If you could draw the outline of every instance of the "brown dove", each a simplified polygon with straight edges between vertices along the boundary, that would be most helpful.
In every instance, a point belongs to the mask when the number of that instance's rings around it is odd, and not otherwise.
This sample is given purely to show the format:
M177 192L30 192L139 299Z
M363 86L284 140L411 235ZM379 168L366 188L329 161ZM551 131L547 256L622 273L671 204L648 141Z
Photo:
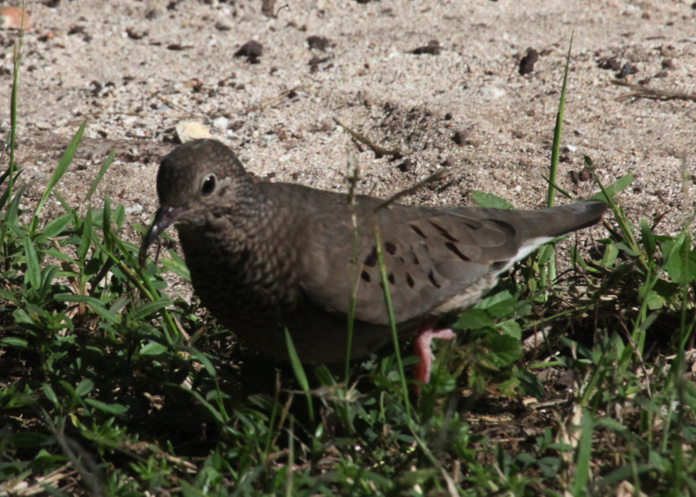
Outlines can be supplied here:
M433 331L439 317L467 309L495 285L498 275L541 245L561 235L598 223L607 207L603 202L583 202L543 210L504 210L458 206L438 207L385 204L383 199L357 195L355 204L358 232L357 266L354 262L355 229L348 195L285 183L255 182L231 150L216 140L198 140L180 146L163 159L157 175L157 190L160 206L139 251L142 265L148 248L169 225L176 225L194 289L204 306L247 345L279 358L288 358L285 329L289 330L301 362L332 363L345 361L349 294L355 288L355 311L351 358L367 356L392 340L379 272L375 233L378 226L397 330L403 339L416 335L414 346L421 360L415 378L427 382L430 369L430 338L453 338L451 330Z

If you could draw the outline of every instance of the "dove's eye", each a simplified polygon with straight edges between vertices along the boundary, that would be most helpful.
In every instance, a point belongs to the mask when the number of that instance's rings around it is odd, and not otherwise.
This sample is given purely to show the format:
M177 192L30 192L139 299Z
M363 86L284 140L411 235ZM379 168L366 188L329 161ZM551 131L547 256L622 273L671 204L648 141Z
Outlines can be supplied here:
M216 177L213 173L204 178L201 184L201 194L206 196L211 194L214 192L216 185Z

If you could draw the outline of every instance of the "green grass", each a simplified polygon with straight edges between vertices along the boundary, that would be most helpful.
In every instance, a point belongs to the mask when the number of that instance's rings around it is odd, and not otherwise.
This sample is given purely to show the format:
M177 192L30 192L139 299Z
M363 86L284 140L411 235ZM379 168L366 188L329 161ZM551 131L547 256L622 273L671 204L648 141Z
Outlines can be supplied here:
M696 256L690 219L676 237L655 234L645 221L634 227L626 217L617 194L633 180L629 175L604 189L597 177L598 197L610 201L615 228L607 231L591 253L571 251L572 270L553 278L542 277L555 255L551 248L522 264L478 305L462 314L453 325L460 330L456 345L441 345L432 381L418 399L408 394L403 372L415 359L386 351L335 375L327 368L275 363L239 348L231 335L193 305L167 295L162 273L171 270L185 278L187 271L177 254L138 270L136 246L124 239L124 207L112 207L108 198L95 206L89 199L114 157L107 159L86 196L85 207L67 204L56 188L78 147L84 124L68 147L27 222L18 208L24 191L10 153L10 168L0 179L2 217L0 279L0 495L213 495L472 495L684 495L696 493L696 389L691 371L695 312ZM41 208L52 195L61 202L63 214L41 223ZM501 199L475 193L478 203L504 205ZM537 336L535 346L523 350L522 340Z

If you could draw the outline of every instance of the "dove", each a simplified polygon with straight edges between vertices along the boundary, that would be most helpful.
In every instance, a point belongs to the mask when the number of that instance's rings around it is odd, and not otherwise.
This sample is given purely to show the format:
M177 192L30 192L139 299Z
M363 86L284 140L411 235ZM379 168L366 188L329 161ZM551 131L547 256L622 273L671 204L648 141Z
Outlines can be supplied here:
M231 149L216 140L206 139L182 144L163 159L157 174L157 192L160 206L139 250L141 264L146 260L148 247L172 224L176 227L194 291L211 314L248 346L277 358L289 359L284 330L288 329L300 360L306 363L336 363L346 361L348 311L351 293L355 300L351 360L369 355L393 339L379 271L376 235L378 231L399 340L414 337L414 350L420 361L415 370L416 381L429 381L432 338L454 338L452 329L435 329L439 319L459 313L479 301L497 282L499 275L542 245L562 235L597 224L608 207L604 202L590 201L537 210L509 210L459 206L412 206L363 195L356 196L352 208L348 194L325 191L295 184L254 180Z

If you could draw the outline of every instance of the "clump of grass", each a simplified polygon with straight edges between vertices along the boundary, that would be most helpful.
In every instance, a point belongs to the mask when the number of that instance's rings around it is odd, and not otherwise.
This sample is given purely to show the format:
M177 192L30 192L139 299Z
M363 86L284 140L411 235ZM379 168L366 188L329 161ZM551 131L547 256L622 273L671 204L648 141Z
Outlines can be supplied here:
M696 392L691 371L696 289L696 248L692 239L691 213L677 237L658 235L644 220L636 227L628 220L617 195L632 179L626 176L597 193L611 204L614 221L590 258L573 252L574 270L552 280L539 276L551 252L527 262L454 324L461 330L457 346L440 349L432 381L417 401L407 396L403 373L414 358L391 355L375 356L357 366L339 382L325 366L306 370L294 363L295 382L273 377L269 386L254 386L249 371L259 360L248 354L240 371L229 359L237 353L228 333L219 330L190 304L168 297L162 274L167 269L186 277L186 268L174 251L159 265L150 262L141 273L137 267L137 247L123 239L125 208L91 198L114 157L110 154L89 189L83 206L69 206L57 188L76 151L85 125L80 127L30 214L19 211L24 189L12 158L16 117L17 52L13 96L13 124L8 169L0 178L1 236L0 301L0 494L105 495L179 494L184 495L551 495L680 494L696 493L694 445L696 434ZM42 208L51 197L59 200L63 213L43 223ZM503 200L476 193L479 203L505 205ZM532 348L520 345L529 335L537 339Z

